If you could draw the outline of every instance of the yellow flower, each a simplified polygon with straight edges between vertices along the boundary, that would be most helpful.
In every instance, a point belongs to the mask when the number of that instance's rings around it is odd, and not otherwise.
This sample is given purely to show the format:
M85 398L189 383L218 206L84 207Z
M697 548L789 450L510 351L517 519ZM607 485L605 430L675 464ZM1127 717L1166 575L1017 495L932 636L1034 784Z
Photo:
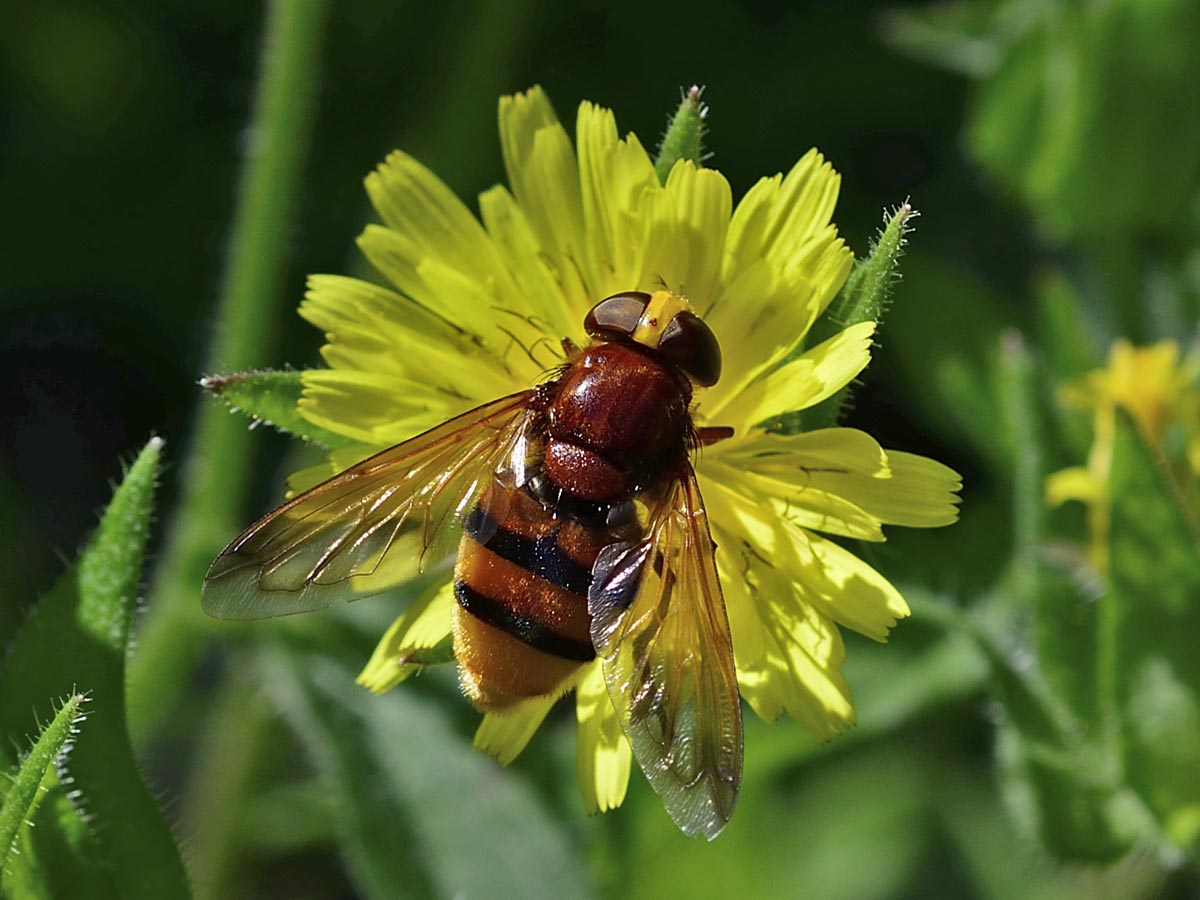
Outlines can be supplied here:
M718 337L725 360L720 384L698 392L693 414L698 424L732 426L734 437L704 449L695 463L715 538L742 697L766 721L785 712L822 740L854 723L854 704L840 669L844 652L839 623L880 641L909 608L891 583L838 544L816 532L882 542L882 525L939 526L955 521L959 476L938 462L884 449L862 431L838 427L789 436L764 429L763 423L830 398L868 364L874 324L858 324L796 355L809 329L845 281L854 259L831 223L840 178L816 151L810 151L787 174L761 179L734 209L730 186L721 173L680 160L662 185L636 136L620 139L612 112L586 102L579 107L574 147L541 89L501 100L500 135L510 188L495 186L481 195L479 219L425 167L396 151L365 182L383 224L368 226L358 244L392 289L342 277L314 276L300 314L328 334L323 356L330 368L306 373L301 412L311 422L362 444L332 456L337 469L491 399L527 388L560 362L560 338L586 344L583 317L596 301L617 292L667 287L686 296ZM624 798L632 757L597 663L590 663L576 684L580 785L589 811L613 808ZM403 614L382 640L359 680L377 692L392 687L447 644L454 595L448 583L430 590ZM507 762L520 752L555 701L549 697L525 702L513 713L485 715L475 743Z
M1135 347L1122 338L1111 347L1107 367L1090 372L1077 381L1064 387L1061 393L1065 405L1092 413L1094 433L1086 467L1071 467L1051 474L1046 481L1046 501L1053 507L1072 499L1086 503L1088 508L1089 552L1092 564L1102 573L1108 570L1109 484L1118 408L1129 415L1146 445L1165 467L1170 465L1167 438L1172 426L1179 426L1182 443L1184 483L1200 477L1200 390L1196 389L1200 360L1190 357L1181 360L1179 344L1167 340L1148 347Z

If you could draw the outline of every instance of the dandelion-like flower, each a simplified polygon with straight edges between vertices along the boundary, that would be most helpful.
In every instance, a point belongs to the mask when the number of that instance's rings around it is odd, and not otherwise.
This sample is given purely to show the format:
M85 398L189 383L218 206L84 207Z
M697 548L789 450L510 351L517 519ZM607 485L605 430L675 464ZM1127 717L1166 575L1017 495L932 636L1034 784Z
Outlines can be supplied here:
M1109 562L1110 499L1109 486L1119 409L1131 418L1140 437L1178 487L1180 500L1190 499L1200 481L1200 357L1182 356L1178 343L1166 340L1150 346L1137 347L1122 338L1112 345L1106 366L1090 372L1062 388L1063 404L1093 414L1093 440L1086 466L1069 467L1051 474L1046 481L1046 500L1053 507L1072 500L1087 504L1090 560L1098 572L1107 573Z
M584 317L597 300L619 292L669 290L685 297L717 336L724 355L724 373L715 387L697 390L691 415L697 425L732 428L732 436L703 449L694 462L713 535L741 697L768 722L786 713L820 739L828 738L854 722L854 703L840 667L845 653L839 624L880 641L909 610L899 593L880 574L824 534L882 542L882 525L941 526L955 521L959 477L945 466L917 455L885 450L863 431L839 427L788 435L768 425L835 395L863 370L869 359L874 323L854 324L813 347L804 338L849 275L854 258L831 223L840 178L816 151L808 152L787 174L761 179L734 208L730 185L719 172L681 159L662 182L636 136L620 138L612 112L586 102L579 107L574 146L540 88L501 100L500 135L509 184L482 193L478 219L434 174L406 154L395 152L365 182L383 224L368 226L358 244L391 289L344 277L313 276L300 313L328 335L322 353L329 368L305 373L301 413L307 420L354 443L331 454L335 471L489 400L526 389L562 363L561 339L585 346ZM598 662L584 664L575 682L580 787L589 812L621 804L631 768L631 751ZM455 594L447 583L416 600L386 633L359 680L376 692L393 687L448 645ZM475 742L507 763L522 750L557 698L547 695L484 716Z

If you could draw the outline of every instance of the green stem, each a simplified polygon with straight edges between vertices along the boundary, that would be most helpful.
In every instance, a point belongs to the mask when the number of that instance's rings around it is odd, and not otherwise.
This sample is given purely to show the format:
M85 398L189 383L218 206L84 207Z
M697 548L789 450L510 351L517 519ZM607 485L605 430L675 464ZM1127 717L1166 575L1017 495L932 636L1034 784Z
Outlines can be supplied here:
M261 775L263 751L267 746L272 722L270 711L249 677L244 660L235 660L229 675L217 692L205 719L209 727L203 729L187 791L184 810L189 842L189 869L198 900L247 895L240 859L242 849L240 826L248 799Z
M248 132L249 140L241 175L213 340L207 363L210 371L243 369L267 362L273 342L273 322L279 321L290 230L301 188L301 175L312 128L317 70L328 4L323 0L273 0L268 4L258 84ZM151 602L130 667L129 696L130 726L136 739L145 739L159 717L176 704L208 630L199 606L199 588L210 560L244 523L242 505L253 470L253 447L244 420L209 402L200 406L189 455L183 469L180 500L150 593Z
M1039 586L1038 557L1043 521L1043 480L1040 433L1037 421L1033 363L1023 337L1017 331L1007 331L1002 338L999 379L1002 401L1002 413L1009 436L1013 458L1013 518L1014 538L1010 590L1013 600L1028 608L1036 601Z

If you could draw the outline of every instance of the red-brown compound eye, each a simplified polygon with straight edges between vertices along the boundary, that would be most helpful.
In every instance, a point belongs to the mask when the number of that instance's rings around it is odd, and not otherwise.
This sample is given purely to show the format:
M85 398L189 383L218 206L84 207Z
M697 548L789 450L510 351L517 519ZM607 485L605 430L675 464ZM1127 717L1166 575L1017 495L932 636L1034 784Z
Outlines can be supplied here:
M700 385L707 387L716 384L720 377L722 368L721 350L714 334L702 320L691 312L685 311L677 314L662 333L657 349L662 355L680 368Z
M650 295L643 292L626 292L613 295L600 301L590 310L585 319L585 329L590 336L597 338L611 340L627 339L635 329L650 299Z

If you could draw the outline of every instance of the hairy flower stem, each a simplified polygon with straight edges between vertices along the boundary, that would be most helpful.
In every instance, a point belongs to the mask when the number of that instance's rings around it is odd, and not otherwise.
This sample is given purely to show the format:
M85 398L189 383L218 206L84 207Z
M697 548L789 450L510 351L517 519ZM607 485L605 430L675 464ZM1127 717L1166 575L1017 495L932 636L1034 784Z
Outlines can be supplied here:
M226 263L207 366L210 371L244 369L267 361L284 298L283 284L291 223L298 204L302 171L312 127L319 57L328 5L324 0L272 0L267 8L260 73L247 138ZM243 522L243 503L252 471L253 443L243 421L215 403L201 405L181 480L181 497L149 595L150 603L131 664L129 683L130 725L136 742L149 734L157 718L176 703L204 639L206 624L199 607L199 588L209 562Z

